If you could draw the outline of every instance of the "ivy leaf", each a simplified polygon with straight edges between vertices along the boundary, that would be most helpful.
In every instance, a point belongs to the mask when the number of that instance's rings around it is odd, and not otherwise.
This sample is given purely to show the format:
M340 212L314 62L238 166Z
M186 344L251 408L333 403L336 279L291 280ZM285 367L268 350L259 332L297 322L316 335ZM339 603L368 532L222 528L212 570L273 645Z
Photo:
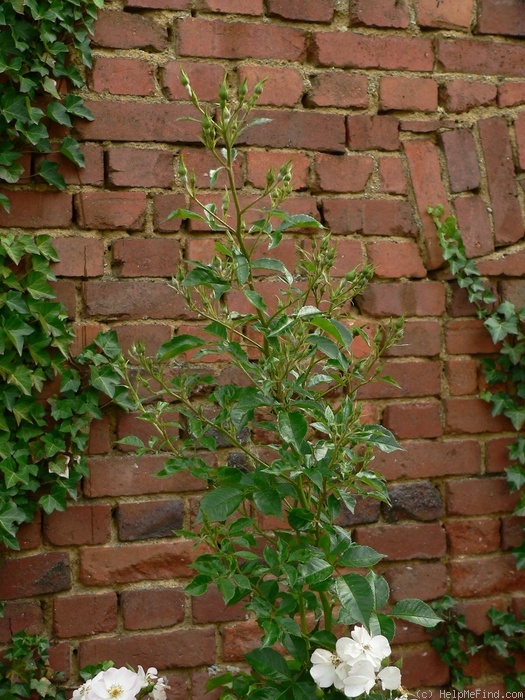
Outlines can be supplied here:
M64 106L68 113L81 118L91 121L95 118L89 109L85 107L82 98L76 95L68 94L64 101Z
M85 167L85 157L81 150L78 142L74 139L70 137L65 137L62 141L58 151L79 167Z
M0 207L1 207L8 213L10 213L10 202L8 198L5 194L1 193L0 194ZM0 177L2 177L1 173L0 172Z
M46 109L46 115L53 121L59 124L71 127L72 125L71 119L65 107L61 102L55 101L51 101L48 105Z
M67 187L64 178L58 171L58 164L54 162L45 159L40 162L38 173L44 180L58 189L63 190Z

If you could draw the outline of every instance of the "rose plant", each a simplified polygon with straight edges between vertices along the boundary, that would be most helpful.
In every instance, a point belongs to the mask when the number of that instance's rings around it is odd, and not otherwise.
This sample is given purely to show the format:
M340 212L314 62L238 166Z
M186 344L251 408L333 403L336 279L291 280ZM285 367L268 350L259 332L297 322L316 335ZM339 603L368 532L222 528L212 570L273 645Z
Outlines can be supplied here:
M431 627L440 620L427 604L413 598L388 607L389 585L374 569L383 555L354 541L342 518L365 497L388 502L385 479L373 469L374 452L400 449L392 433L383 426L367 422L359 399L364 386L373 381L394 382L382 372L382 357L402 336L402 322L396 319L367 334L355 303L374 273L367 265L333 278L337 255L329 234L314 216L293 213L287 202L292 192L290 162L268 172L264 188L255 194L239 192L235 165L248 128L257 128L269 120L256 114L256 101L264 86L259 82L250 95L244 80L233 97L225 78L220 87L218 103L212 107L201 104L183 71L180 78L195 109L203 143L217 165L210 170L208 191L197 189L197 179L180 158L179 175L190 205L169 215L212 230L216 253L210 261L197 260L178 270L173 282L196 322L194 333L178 332L151 357L140 344L133 349L130 360L120 356L113 363L140 417L151 425L152 437L146 442L131 434L121 441L142 454L152 451L167 456L160 477L185 471L207 484L194 525L179 532L179 536L194 539L201 549L193 564L196 574L185 590L192 595L203 595L212 584L218 588L227 606L242 602L261 628L261 644L246 655L246 670L224 673L210 681L209 688L223 687L222 698L260 700L334 698L370 693L377 682L389 693L400 685L399 671L392 667L381 670L395 633L395 617ZM284 240L302 240L294 267L281 252ZM350 637L336 638L352 625ZM221 369L226 367L232 379L225 379ZM210 359L219 371L210 373Z

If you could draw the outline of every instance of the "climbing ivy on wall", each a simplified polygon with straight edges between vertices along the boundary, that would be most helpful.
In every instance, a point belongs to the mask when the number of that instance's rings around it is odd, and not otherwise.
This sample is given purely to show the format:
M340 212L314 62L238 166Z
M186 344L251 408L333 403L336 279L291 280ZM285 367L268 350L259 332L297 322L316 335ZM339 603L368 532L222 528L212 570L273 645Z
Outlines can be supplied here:
M93 118L80 96L67 93L69 87L80 88L85 85L80 66L91 66L90 36L97 13L104 0L3 0L0 4L0 83L2 87L0 98L0 179L8 183L17 183L25 170L20 160L25 153L43 153L36 173L48 183L61 189L65 187L64 179L58 171L58 164L44 157L55 149L78 166L84 166L84 159L77 141L68 134L56 140L51 136L51 123L71 128L73 117ZM0 194L0 204L9 209L8 197Z

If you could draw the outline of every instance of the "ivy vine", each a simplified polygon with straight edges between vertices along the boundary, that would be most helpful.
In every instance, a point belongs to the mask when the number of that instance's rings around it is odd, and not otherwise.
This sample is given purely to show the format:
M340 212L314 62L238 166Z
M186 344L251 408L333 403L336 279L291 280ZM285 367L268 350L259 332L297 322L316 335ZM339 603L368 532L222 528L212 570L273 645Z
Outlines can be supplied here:
M86 84L78 65L91 66L90 38L97 12L103 5L104 0L3 0L0 4L0 81L2 88L0 99L0 179L8 183L17 183L25 170L20 161L24 153L36 152L45 155L56 149L77 166L84 167L84 158L77 141L68 134L52 145L49 129L50 122L71 128L73 117L93 119L91 112L85 107L80 96L67 93L68 87L81 88ZM64 178L59 172L57 163L44 157L40 161L37 174L46 182L60 189L66 188ZM9 200L5 194L0 194L0 205L9 211Z

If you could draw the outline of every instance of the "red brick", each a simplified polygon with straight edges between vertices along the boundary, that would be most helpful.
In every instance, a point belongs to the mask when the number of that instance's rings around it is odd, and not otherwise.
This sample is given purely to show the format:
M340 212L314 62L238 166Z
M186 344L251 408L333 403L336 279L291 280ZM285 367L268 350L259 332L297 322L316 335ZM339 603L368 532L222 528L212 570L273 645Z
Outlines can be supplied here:
M44 518L44 533L46 538L51 544L60 546L75 545L85 545L102 544L108 542L111 536L111 508L109 504L96 504L92 505L71 505L63 512L56 511Z
M263 118L269 118L271 122L250 128L242 137L242 142L249 146L256 146L276 148L288 148L307 149L340 153L345 152L345 121L343 115L303 111L288 111L278 112L274 110L258 110L253 113L254 119Z
M459 287L457 283L453 282L449 284L451 293L450 297L447 301L447 308L449 315L454 317L465 316L476 316L476 308L468 299L468 295L465 289Z
M139 14L109 10L103 10L98 13L98 17L95 23L93 44L106 48L129 49L142 49L150 51L162 51L168 44L167 28L152 19ZM119 31L114 31L117 26Z
M266 182L266 174L271 168L276 173L283 164L290 160L292 165L292 185L294 190L299 190L306 189L308 185L310 164L309 157L301 153L296 153L272 151L258 151L250 149L246 154L246 175L247 183L259 189L264 189Z
M70 595L66 597L55 597L53 604L53 634L60 638L75 637L115 631L117 627L117 595L114 591L95 595Z
M485 275L519 277L525 275L525 251L502 250L496 258L479 261L478 266L481 273Z
M479 444L473 440L448 440L441 442L420 441L407 444L404 452L399 451L388 454L378 454L373 465L390 480L405 478L427 478L458 474L480 474L481 468L481 456Z
M116 95L132 95L145 96L155 94L155 82L153 66L144 61L128 58L115 58L97 57L94 61L89 81L90 88L96 92L101 93L106 91Z
M524 526L525 522L523 517L513 516L508 517L503 517L501 520L501 539L502 549L505 550L513 549L520 546L524 539Z
M513 76L525 76L525 47L521 44L502 43L489 40L484 41L469 39L438 39L437 46L437 55L442 68L449 72L473 73L482 75Z
M361 310L375 317L394 316L441 316L445 309L445 290L443 285L436 281L422 281L420 282L405 282L371 283L364 291L359 304Z
M146 239L132 238L116 240L113 244L113 257L114 263L119 269L120 277L171 277L175 275L180 264L180 246L179 241L169 238L158 239L150 238Z
M478 15L477 32L481 34L494 34L516 36L522 38L525 34L525 8L520 0L481 0Z
M58 280L50 284L58 301L62 303L67 311L68 317L71 320L76 317L76 289L74 281L64 280Z
M335 0L267 0L268 12L270 16L276 16L285 19L300 21L323 22L330 22L333 20Z
M128 436L132 435L137 437L147 444L152 437L160 439L160 434L153 424L149 421L142 419L138 413L123 413L118 417L117 432L117 439L120 440ZM175 411L165 412L163 416L163 421L176 423L180 418L179 414ZM171 438L178 437L178 429L175 424L171 426L166 426L166 430ZM125 445L118 445L119 449L125 452L129 452L134 451L132 447Z
M111 448L111 441L109 417L106 415L101 419L97 419L93 420L90 426L90 429L88 445L88 455L105 454L109 452Z
M418 320L410 319L405 322L403 330L403 337L399 343L388 350L386 356L434 356L439 354L441 347L441 325L438 321L428 320Z
M225 661L243 661L244 655L260 644L261 634L261 630L254 620L250 620L224 626L221 631L223 650L223 657Z
M415 403L399 403L387 405L383 413L383 425L391 430L395 434L398 439L417 438L432 438L442 436L442 431L439 404L431 402L419 402Z
M448 383L449 391L451 396L455 396L473 394L477 393L478 385L478 378L477 365L476 361L469 359L453 359L446 362L445 367L445 372Z
M183 621L185 616L185 596L182 591L172 588L146 588L138 590L126 590L121 593L120 600L124 625L125 629L136 630L170 627Z
M491 409L490 405L481 399L473 398L453 398L449 399L445 399L446 423L446 432L451 433L467 433L474 434L486 432L501 432L511 429L510 422L502 416L495 417L491 415Z
M54 264L52 268L55 275L67 277L92 277L101 276L104 271L104 244L102 240L87 238L74 237L68 236L53 239L53 245L59 257L59 262Z
M399 70L428 71L432 70L434 56L431 41L425 38L416 38L401 36L376 36L345 32L317 32L313 38L313 61L319 65L340 68L373 68Z
M146 196L144 192L109 192L87 191L75 195L75 208L79 227L86 229L114 229L139 230L143 227L146 211Z
M118 536L121 541L133 541L137 540L167 537L173 537L174 531L183 527L184 506L181 499L171 498L167 500L162 500L128 503L120 503L117 510L117 520Z
M119 281L97 281L84 283L84 296L86 304L86 312L88 316L100 316L117 320L146 319L174 319L191 317L184 300L167 283L143 280L121 280Z
M375 200L371 199L345 199L323 199L323 207L327 226L336 234L344 234L360 232L366 235L401 236L415 236L417 231L410 204L405 201L390 199Z
M337 256L331 271L331 275L335 278L344 276L350 271L364 264L364 255L362 243L356 240L343 239L336 241Z
M415 597L424 600L432 600L440 597L446 593L448 589L446 565L439 563L418 563L416 564L391 566L384 574L390 586L392 601L396 602L403 599Z
M248 58L297 61L302 61L306 54L306 36L303 30L283 25L250 23L244 22L226 22L218 20L211 21L199 18L182 18L178 23L179 55L185 57L221 58L226 59L244 59Z
M80 642L79 647L79 666L98 663L106 659L112 659L116 667L129 664L135 668L140 664L145 668L153 666L160 670L178 668L193 668L214 663L216 647L215 630L211 628L201 628L197 629L182 629L165 632L107 638L96 638Z
M21 551L26 551L31 549L35 549L41 546L42 542L42 514L38 510L31 522L23 523L20 527L17 533L17 540ZM8 551L3 545L0 551Z
M223 67L215 63L207 62L200 62L196 63L185 61L173 60L165 63L162 68L161 73L161 79L163 87L166 91L169 98L175 100L183 100L188 101L189 97L186 88L181 85L180 78L180 72L182 68L188 76L193 89L201 101L213 101L217 99L218 95L218 88L224 76L224 71Z
M165 232L175 232L180 230L182 220L178 218L168 220L167 218L170 213L180 208L186 208L186 201L184 195L180 194L168 194L164 195L155 195L153 198L154 212L153 217L154 227L156 231Z
M56 228L65 228L70 226L72 221L72 196L64 192L32 191L10 191L8 195L10 203L10 214L0 207L0 227L43 228L49 227Z
M498 89L496 85L478 82L463 80L452 80L442 87L439 92L441 101L447 111L458 113L466 112L478 106L485 106L495 104Z
M357 528L355 537L358 544L368 546L385 555L390 561L402 560L438 558L445 555L446 549L445 531L439 523L422 523L420 524L390 524L386 526Z
M447 514L452 515L482 515L503 512L510 512L515 506L518 500L518 494L511 493L504 477L486 477L472 478L452 480L446 483L446 492Z
M348 147L352 150L360 151L374 149L391 151L395 151L399 149L399 120L391 116L378 116L358 115L347 117L347 133Z
M178 540L167 543L137 544L122 545L118 547L93 547L80 550L79 579L84 585L93 586L105 586L110 580L113 584L124 583L130 583L138 581L170 579L176 577L188 577L193 575L189 566L195 558L194 542L187 540Z
M445 210L445 216L451 213L447 204L448 198L441 179L441 172L437 149L431 141L425 140L416 140L404 142L407 158L418 209L423 228L424 240L428 259L427 266L430 270L440 267L443 263L443 259L434 223L427 211L427 207L442 204Z
M239 81L247 80L248 88L250 92L256 84L267 78L262 94L257 101L260 106L265 105L276 107L286 106L292 107L300 103L304 90L302 77L299 71L295 68L283 66L277 67L263 66L241 65L238 70L238 77Z
M478 121L487 172L487 176L493 212L495 242L501 244L514 243L524 235L524 230L512 157L512 153L509 134L505 117L494 117Z
M518 310L525 306L525 289L522 280L511 280L501 281L498 286L499 296L506 301L510 301Z
M457 198L454 202L458 225L466 249L467 257L471 258L476 257L490 253L494 250L494 242L492 232L492 228L487 206L481 197L476 196Z
M399 279L400 277L415 278L422 278L426 276L426 270L423 264L417 243L410 241L390 241L384 240L367 244L367 249L369 261L375 268L375 273L378 277Z
M486 441L486 469L487 473L502 473L509 465L509 447L515 441L510 438L495 438Z
M511 82L507 81L502 83L498 88L498 107L511 107L525 103L525 82Z
M329 154L316 154L314 163L315 169L315 185L320 191L343 192L364 192L374 166L373 158L369 156L348 155L336 156Z
M521 113L517 118L515 124L516 136L517 140L518 152L518 161L520 170L525 170L525 114Z
M5 603L3 616L0 620L0 643L4 644L9 643L13 634L20 631L24 631L29 634L42 634L44 630L42 612L40 602L35 600L19 602L19 601Z
M125 0L125 6L131 8L161 10L189 10L191 5L191 0Z
M108 163L108 180L110 185L126 187L171 187L174 179L173 155L170 151L155 149L142 149L126 148L110 148L107 153Z
M382 110L398 110L431 112L436 110L438 105L438 87L436 81L430 78L415 78L400 76L384 76L380 82L380 104Z
M480 554L492 552L498 550L500 545L500 524L498 519L484 518L479 519L457 520L450 520L445 523L450 555L475 554Z
M366 0L357 0L357 3L351 7L350 14L351 24L378 27L406 29L409 25L410 17L406 0L378 0L377 2L371 3Z
M449 29L468 29L471 24L475 7L474 0L442 0L439 4L432 0L415 0L416 18L417 23L423 27L432 27Z
M447 163L448 173L452 192L461 192L467 190L476 190L480 185L481 177L476 146L472 132L468 129L455 129L457 130L441 133L440 140L444 150Z
M172 327L166 324L140 324L140 325L129 323L131 324L116 324L111 327L117 332L119 343L123 351L126 356L135 344L139 343L144 344L147 356L155 355L161 345L171 339L172 335Z
M384 363L383 371L380 376L387 375L393 378L400 386L396 387L389 383L379 382L374 382L366 385L359 390L360 397L369 399L378 398L396 398L440 395L440 368L438 363L428 360L390 360Z
M201 148L186 148L182 155L188 172L195 175L196 186L199 188L209 189L210 185L209 174L211 169L217 169L218 163L212 154ZM244 184L244 162L245 154L238 154L233 167L235 182L238 189L242 188ZM224 169L218 173L217 182L214 187L221 191L225 186L229 186L228 178ZM286 162L286 157L280 163Z
M446 325L446 333L445 340L447 352L453 355L487 353L491 353L495 351L495 347L488 332L485 328L482 321L477 319L464 319L449 321Z
M196 118L193 106L181 104L127 101L114 102L109 100L91 101L85 100L85 106L93 112L94 119L91 123L84 120L75 122L75 128L83 140L154 142L178 143L183 142L199 142L200 126L190 121L180 121L186 117Z
M228 622L236 620L246 620L248 616L244 606L243 600L232 606L226 606L221 594L215 586L211 586L204 595L196 597L192 597L192 614L193 622L199 624L213 622Z
M477 634L482 634L486 631L491 628L491 623L487 614L490 608L495 607L501 610L506 608L505 600L500 597L494 597L483 600L471 600L458 602L455 608L459 614L464 615L466 624L469 630Z
M525 572L516 570L514 557L510 555L504 556L500 555L489 557L470 558L462 560L453 561L450 563L451 595L461 597L469 597L490 595L518 590L522 590L525 583Z
M427 647L423 649L411 648L403 649L402 658L403 658L402 677L403 685L408 688L419 689L430 686L447 686L449 679L449 675L450 669L439 657L435 650ZM432 691L428 691L430 698L434 697ZM435 698L440 697L435 691Z
M263 0L200 0L199 4L204 10L208 10L212 12L258 16L262 15L263 9Z
M368 80L365 75L356 75L344 71L332 70L325 73L319 73L312 80L312 86L307 96L308 106L316 107L367 108L369 104L369 97L367 92Z
M69 555L63 552L43 552L38 554L11 559L4 558L2 565L2 576L0 580L0 598L6 600L55 593L71 588L71 575Z
M408 184L403 161L400 157L380 157L379 162L380 191L392 194L406 195L408 191Z
M91 144L81 144L80 149L85 161L85 167L79 167L60 153L54 153L46 154L46 160L56 162L59 166L59 172L64 178L66 184L75 184L100 186L104 186L104 154L103 150L99 145ZM41 161L37 157L35 161L35 167Z

